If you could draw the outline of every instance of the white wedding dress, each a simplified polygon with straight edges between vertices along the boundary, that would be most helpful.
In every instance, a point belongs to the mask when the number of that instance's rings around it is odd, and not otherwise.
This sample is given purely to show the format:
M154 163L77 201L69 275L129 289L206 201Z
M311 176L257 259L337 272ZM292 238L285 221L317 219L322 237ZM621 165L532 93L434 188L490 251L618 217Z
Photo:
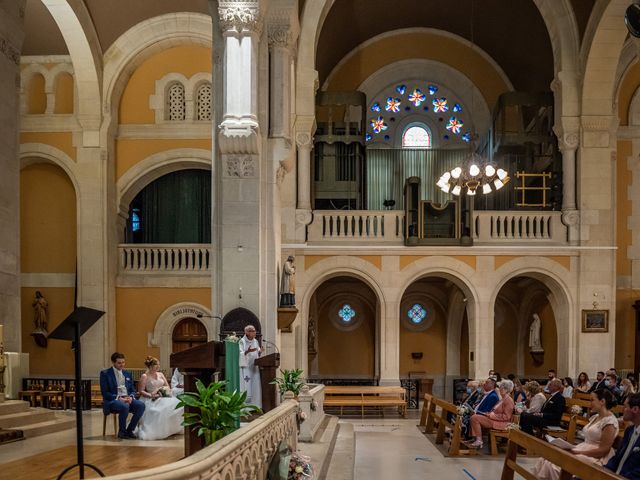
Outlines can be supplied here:
M137 434L139 439L144 440L158 440L166 438L172 435L179 434L184 432L184 428L181 424L183 419L183 408L175 409L180 400L174 397L160 397L154 400L147 397L141 397L141 401L145 403L145 410L138 427ZM154 379L149 376L144 390L152 394L157 392L165 383L162 379Z

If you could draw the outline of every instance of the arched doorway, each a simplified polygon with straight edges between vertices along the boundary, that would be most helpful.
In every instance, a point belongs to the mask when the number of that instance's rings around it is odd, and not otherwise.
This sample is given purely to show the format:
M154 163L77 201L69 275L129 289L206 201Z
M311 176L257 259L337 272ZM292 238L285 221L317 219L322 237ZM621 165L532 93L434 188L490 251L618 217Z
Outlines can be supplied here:
M207 343L207 332L205 326L198 320L194 318L185 318L178 322L172 331L172 353L177 353L202 344Z
M370 383L376 381L379 372L376 348L377 341L378 301L375 293L366 283L356 278L345 276L339 276L327 280L318 287L311 298L309 309L309 378L338 382Z

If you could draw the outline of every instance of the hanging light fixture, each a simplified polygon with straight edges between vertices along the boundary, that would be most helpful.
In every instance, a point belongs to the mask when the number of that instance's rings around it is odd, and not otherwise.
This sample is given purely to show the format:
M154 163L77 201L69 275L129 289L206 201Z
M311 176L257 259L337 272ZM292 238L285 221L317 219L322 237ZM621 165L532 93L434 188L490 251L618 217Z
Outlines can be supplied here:
M473 121L470 136L470 144L472 151L462 164L443 174L436 184L443 192L459 196L463 194L474 197L479 189L485 195L500 189L509 182L508 172L480 156L476 151L477 137L475 130L475 124ZM474 30L473 26L474 8L473 0L471 4L470 29L471 44L474 45ZM471 87L471 114L474 110L474 89ZM471 78L472 87L473 82Z

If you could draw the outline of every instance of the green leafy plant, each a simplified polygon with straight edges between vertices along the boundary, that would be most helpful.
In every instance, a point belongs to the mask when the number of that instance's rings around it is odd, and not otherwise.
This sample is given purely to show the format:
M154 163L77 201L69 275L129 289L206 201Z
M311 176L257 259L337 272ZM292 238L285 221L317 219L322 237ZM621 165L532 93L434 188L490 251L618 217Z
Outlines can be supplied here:
M302 387L306 384L302 378L303 370L299 369L291 370L285 369L281 370L282 378L276 378L269 383L273 384L277 384L280 394L284 395L285 392L289 391L293 392L297 397Z
M199 412L184 412L182 426L192 427L192 431L197 431L197 436L204 436L206 445L209 445L222 438L235 430L241 417L254 413L262 413L259 407L246 403L247 393L238 391L230 392L226 390L226 381L213 382L206 386L198 379L196 385L197 392L186 392L177 396L180 401L176 408L185 407L193 407Z

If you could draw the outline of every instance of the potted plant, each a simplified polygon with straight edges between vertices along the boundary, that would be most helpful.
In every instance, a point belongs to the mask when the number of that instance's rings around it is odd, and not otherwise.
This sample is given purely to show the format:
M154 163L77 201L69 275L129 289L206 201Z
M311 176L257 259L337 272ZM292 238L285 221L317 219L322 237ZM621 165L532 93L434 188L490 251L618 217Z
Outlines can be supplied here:
M198 410L197 412L185 412L183 416L183 426L192 427L197 430L197 436L204 436L205 444L209 445L237 429L240 418L255 412L260 413L260 408L246 403L246 392L230 392L226 390L226 381L211 382L207 387L198 379L196 383L197 392L186 392L177 396L180 401L176 408L185 407L191 407Z
M276 378L269 383L277 384L281 397L285 392L289 391L293 392L296 397L299 393L301 388L306 384L302 378L303 370L299 369L291 370L285 369L281 370L282 378Z

